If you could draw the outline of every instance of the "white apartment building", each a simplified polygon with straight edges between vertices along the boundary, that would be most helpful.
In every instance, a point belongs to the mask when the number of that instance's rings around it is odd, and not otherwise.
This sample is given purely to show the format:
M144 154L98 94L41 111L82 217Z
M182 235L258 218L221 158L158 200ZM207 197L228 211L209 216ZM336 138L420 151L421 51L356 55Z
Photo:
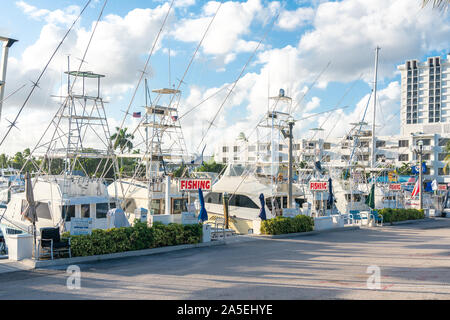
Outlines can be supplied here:
M378 136L376 142L376 158L378 163L400 167L405 163L418 163L418 155L413 151L419 140L423 140L423 160L426 164L427 170L424 176L424 181L431 181L435 179L440 183L450 183L450 176L444 174L445 145L450 139L450 134L443 136L439 134L424 134L418 135ZM352 152L354 152L353 161L361 165L369 167L371 154L371 130L366 130L359 138L359 144L354 149L354 141L349 137L329 139L325 141L321 139L310 140L306 139L294 139L293 154L295 164L302 162L309 167L314 167L314 162L321 161L322 167L344 168L348 166ZM232 142L222 144L216 149L214 157L217 162L224 163L233 163L250 164L258 162L271 162L272 156L270 144L260 144L258 153L256 143L250 143L245 141L237 140ZM281 163L287 164L288 158L288 148L286 144L280 143L274 159Z
M450 131L450 53L445 60L440 57L429 57L424 63L417 60L409 60L397 67L401 72L401 120L402 128L401 135L407 135L413 133L422 132L426 134L448 134Z

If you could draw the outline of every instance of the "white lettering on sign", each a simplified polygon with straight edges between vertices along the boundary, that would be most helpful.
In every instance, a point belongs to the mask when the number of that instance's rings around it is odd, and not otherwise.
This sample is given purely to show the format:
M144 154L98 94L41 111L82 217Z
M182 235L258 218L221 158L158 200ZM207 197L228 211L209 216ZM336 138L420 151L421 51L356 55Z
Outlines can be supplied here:
M390 184L389 186L389 190L394 191L400 191L401 189L401 184Z
M328 182L323 182L318 181L320 182L310 182L310 190L315 191L324 191L328 190Z
M179 191L192 191L196 190L201 189L205 191L210 191L211 189L211 180L205 179L180 179L179 182Z

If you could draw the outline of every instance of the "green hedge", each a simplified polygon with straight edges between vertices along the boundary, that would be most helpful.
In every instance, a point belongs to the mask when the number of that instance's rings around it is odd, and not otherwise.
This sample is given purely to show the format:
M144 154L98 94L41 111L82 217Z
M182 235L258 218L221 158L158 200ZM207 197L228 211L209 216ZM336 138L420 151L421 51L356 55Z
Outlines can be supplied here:
M279 216L275 218L262 221L261 229L261 233L264 234L274 235L281 234L293 233L313 231L314 227L314 218L303 215L299 215L292 218Z
M425 217L424 210L410 209L399 209L385 208L380 210L377 212L383 216L383 222L395 222L409 220L424 219Z
M131 227L114 228L106 230L98 229L93 230L91 235L84 235L72 236L68 233L61 235L64 237L71 237L71 249L73 257L98 255L137 250L176 245L200 243L202 238L202 227L200 224L184 225L172 223L168 225L164 225L158 222L154 223L152 227L148 227L146 223L137 222Z

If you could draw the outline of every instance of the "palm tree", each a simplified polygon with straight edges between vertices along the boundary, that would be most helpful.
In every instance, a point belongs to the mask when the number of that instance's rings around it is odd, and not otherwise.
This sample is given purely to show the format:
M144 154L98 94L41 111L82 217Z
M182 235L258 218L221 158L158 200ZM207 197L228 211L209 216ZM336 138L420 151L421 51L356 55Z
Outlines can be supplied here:
M127 133L127 128L121 129L119 127L115 127L117 132L112 135L110 139L112 140L114 144L113 148L115 150L120 147L120 153L123 153L126 148L127 148L129 153L132 150L133 146L132 140L134 139L134 135L132 134Z
M430 4L432 4L434 10L435 9L446 10L450 4L450 0L422 0L422 7L424 7Z

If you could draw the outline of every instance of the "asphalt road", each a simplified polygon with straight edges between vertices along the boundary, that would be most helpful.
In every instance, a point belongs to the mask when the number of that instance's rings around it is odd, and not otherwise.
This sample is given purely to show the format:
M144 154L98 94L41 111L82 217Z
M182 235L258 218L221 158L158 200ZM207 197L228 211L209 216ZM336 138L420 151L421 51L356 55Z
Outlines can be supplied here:
M81 265L81 280L79 289L68 289L67 284L68 275L65 268L15 272L0 275L0 299L216 299L220 300L235 299L415 299L450 299L450 219L441 219L402 225L311 235L302 237L268 240L242 241L227 245L193 249L144 257L131 258ZM372 273L366 273L371 265L380 270L379 287ZM367 282L371 276L373 281Z

